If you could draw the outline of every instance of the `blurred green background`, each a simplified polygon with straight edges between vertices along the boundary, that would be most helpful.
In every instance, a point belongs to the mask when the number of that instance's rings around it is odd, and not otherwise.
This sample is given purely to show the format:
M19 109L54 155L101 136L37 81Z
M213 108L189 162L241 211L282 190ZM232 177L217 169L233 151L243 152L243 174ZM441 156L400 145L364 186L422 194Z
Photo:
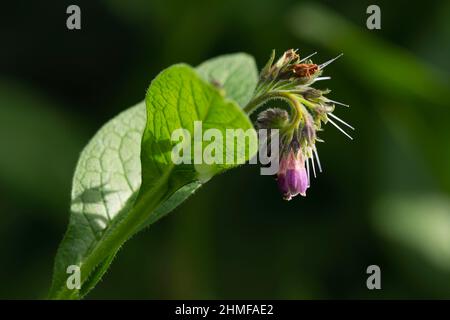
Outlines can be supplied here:
M0 298L43 298L50 285L54 255L67 225L71 177L80 151L101 125L121 111L141 100L152 78L170 64L183 61L193 65L220 54L242 51L252 54L261 68L272 49L299 48L302 55L318 51L315 61L322 62L342 52L345 56L325 70L332 80L318 83L319 87L332 89L331 98L352 105L350 109L338 109L336 114L356 126L355 141L350 141L329 125L320 136L327 142L318 146L325 173L314 180L306 198L297 197L289 203L282 200L273 177L260 176L258 166L244 166L215 178L171 214L126 243L103 280L87 298L197 299L220 298L314 299L322 298L450 298L450 82L450 1L429 1L425 3L404 1L376 2L381 8L382 30L366 29L366 8L372 1L332 1L310 2L283 0L172 1L160 0L98 1L16 1L2 4L0 38ZM66 29L66 9L69 4L79 4L82 14L82 30L73 32ZM371 291L366 288L366 267L372 264L380 265L383 289Z

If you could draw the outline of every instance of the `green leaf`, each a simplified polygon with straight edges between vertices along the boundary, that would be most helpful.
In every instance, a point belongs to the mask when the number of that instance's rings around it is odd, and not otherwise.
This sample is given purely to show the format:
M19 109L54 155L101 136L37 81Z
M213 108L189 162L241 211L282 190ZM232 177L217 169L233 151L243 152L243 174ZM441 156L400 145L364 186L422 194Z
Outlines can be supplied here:
M220 56L209 60L201 64L197 68L197 70L204 79L213 83L217 83L218 86L224 88L227 96L233 99L243 108L251 99L257 84L258 78L257 66L254 60L250 55L243 53Z
M204 80L189 66L177 65L165 70L152 82L146 97L147 108L141 103L125 111L107 123L93 138L82 152L73 179L71 214L68 230L59 248L55 262L53 282L49 297L56 299L80 298L95 286L107 269L121 245L136 232L159 219L182 202L210 177L230 167L224 166L174 165L169 157L173 144L170 140L170 131L184 126L191 132L194 120L203 120L203 128L216 128L223 132L227 128L240 128L245 130L253 127L248 118L233 100L245 102L247 98L237 86L238 81L252 91L256 85L256 71L253 59L243 53L216 58L199 66L199 72L206 80L214 73L215 82L221 82L222 91ZM67 275L66 268L70 265L81 266L81 290L69 290L66 285ZM239 64L242 72L250 74L247 78L234 69ZM144 170L141 175L141 156ZM228 71L226 64L230 65L232 72ZM252 154L247 150L247 159ZM140 144L142 138L142 155Z
M105 232L120 214L128 212L132 206L140 187L141 181L141 169L139 157L141 136L145 126L145 104L143 102L123 112L103 126L96 134L84 149L79 159L73 178L71 200L71 214L68 229L58 250L55 262L52 288L50 292L50 298L70 298L72 293L76 298L79 292L71 291L67 292L66 282L68 275L65 271L69 265L81 265L101 239Z

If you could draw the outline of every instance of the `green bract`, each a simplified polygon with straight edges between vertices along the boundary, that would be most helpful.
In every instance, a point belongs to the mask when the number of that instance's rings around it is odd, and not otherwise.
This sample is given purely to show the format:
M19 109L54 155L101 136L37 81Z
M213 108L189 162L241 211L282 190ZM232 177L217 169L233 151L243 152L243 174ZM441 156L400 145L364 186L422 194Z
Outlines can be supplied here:
M207 61L195 69L185 64L175 65L161 72L152 82L146 94L145 101L123 112L107 123L98 131L80 155L73 179L71 213L68 229L58 250L55 262L53 280L49 298L56 299L80 299L93 288L108 268L115 255L124 242L144 227L153 223L172 210L211 177L236 165L212 165L200 168L192 164L175 165L171 160L171 151L174 145L171 139L171 131L182 127L192 133L194 121L202 121L204 127L217 129L223 132L228 128L248 130L253 128L249 119L242 109L250 100L257 83L257 70L253 58L245 54L232 54ZM68 276L67 269L71 264L81 268L81 289L69 289L66 284ZM249 159L252 150L247 143L240 152L246 152Z

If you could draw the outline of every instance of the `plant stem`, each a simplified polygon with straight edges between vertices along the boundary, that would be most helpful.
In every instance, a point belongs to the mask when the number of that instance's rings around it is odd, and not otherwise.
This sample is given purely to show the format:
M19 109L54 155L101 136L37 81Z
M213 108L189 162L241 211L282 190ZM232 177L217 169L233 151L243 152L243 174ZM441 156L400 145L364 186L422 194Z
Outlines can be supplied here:
M302 118L302 115L304 111L304 107L303 106L296 95L287 92L279 91L271 91L266 93L265 93L258 96L253 99L244 107L244 111L249 115L254 112L257 108L261 106L270 100L277 99L281 99L287 101L289 105L292 109L294 113L291 123L290 128L297 128Z

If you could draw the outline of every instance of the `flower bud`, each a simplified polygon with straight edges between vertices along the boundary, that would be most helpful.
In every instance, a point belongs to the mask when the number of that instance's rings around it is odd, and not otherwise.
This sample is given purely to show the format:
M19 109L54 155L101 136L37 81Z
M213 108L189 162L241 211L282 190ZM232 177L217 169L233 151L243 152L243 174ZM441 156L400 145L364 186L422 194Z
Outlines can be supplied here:
M277 108L269 108L259 114L257 118L256 123L258 129L280 129L284 127L288 123L289 117L288 112L285 110Z
M269 79L272 80L278 78L280 74L284 74L289 67L299 59L299 55L296 52L296 50L290 49L285 51L283 55L274 63L275 55L275 51L273 51L271 56L265 66L262 70L260 74L260 79L263 80Z
M322 97L323 92L320 90L312 88L309 87L303 94L304 98L309 100L312 99L316 99Z
M279 60L275 63L274 68L280 70L283 68L288 66L289 65L294 61L296 61L299 57L295 50L291 49L290 49L286 51L285 52L279 59Z
M307 121L301 131L301 133L305 140L308 145L314 145L316 140L316 130L313 124Z

